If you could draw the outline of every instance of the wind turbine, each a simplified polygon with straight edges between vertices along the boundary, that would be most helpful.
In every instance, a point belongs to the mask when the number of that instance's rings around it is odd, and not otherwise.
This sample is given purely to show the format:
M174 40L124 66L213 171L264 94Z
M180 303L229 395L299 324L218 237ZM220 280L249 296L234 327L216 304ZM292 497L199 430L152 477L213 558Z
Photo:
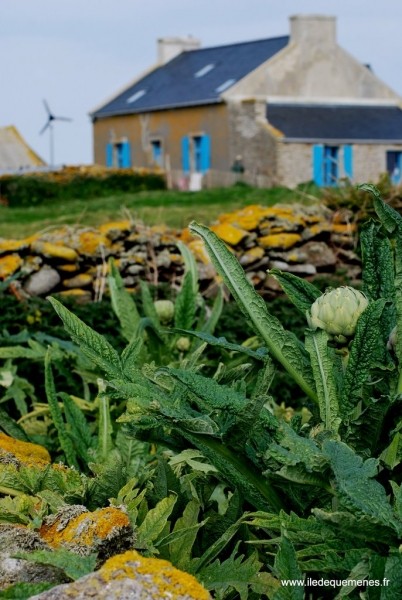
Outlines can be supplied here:
M48 116L47 120L45 124L38 134L42 135L49 128L50 153L50 167L52 168L54 165L54 134L53 129L54 127L53 122L57 120L58 121L67 121L69 122L73 120L67 117L55 116L52 112L46 100L43 100L43 103Z

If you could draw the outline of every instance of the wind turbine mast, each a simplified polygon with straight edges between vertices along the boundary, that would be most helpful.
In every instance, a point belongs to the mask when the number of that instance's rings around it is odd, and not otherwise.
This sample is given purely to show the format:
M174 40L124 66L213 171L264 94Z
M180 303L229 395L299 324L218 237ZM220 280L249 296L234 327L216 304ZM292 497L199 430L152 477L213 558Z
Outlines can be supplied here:
M59 116L55 116L52 112L46 100L44 98L43 102L45 109L47 113L47 120L45 124L38 134L42 135L47 129L49 130L50 160L49 164L50 168L54 168L54 121L64 121L71 122L72 120L71 118Z

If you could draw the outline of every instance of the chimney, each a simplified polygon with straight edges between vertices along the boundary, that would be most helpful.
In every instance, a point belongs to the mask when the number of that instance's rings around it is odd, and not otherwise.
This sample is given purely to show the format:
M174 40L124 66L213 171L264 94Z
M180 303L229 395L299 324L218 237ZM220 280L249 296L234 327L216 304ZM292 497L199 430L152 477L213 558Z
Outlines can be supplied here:
M336 45L336 17L324 15L294 15L290 17L290 41L297 44L307 46L323 46L330 47Z
M165 64L184 51L189 50L199 49L201 45L201 41L191 36L186 37L166 37L157 39L158 63L161 65Z

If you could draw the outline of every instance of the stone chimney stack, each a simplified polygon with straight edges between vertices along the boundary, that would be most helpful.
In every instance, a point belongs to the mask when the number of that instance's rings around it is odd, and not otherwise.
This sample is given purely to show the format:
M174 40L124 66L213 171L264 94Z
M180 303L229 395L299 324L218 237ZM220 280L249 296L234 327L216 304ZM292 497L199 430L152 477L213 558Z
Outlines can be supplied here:
M200 48L201 44L201 41L191 36L186 37L169 37L159 38L157 41L158 63L162 65L168 62L185 50L192 50Z
M330 47L336 45L336 17L324 15L295 15L290 17L290 42L305 46L322 47Z

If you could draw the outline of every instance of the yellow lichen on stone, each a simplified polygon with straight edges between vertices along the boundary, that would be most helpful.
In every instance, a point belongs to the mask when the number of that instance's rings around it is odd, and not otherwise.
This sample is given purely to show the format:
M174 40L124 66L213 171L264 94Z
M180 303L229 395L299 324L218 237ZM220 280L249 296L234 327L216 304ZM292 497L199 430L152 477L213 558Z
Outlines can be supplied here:
M48 451L40 445L22 441L15 439L3 433L0 433L0 449L11 454L22 464L26 466L45 466L50 463L50 456Z
M103 234L107 235L110 231L116 231L127 232L132 228L132 224L130 220L121 220L123 221L118 221L105 223L99 226L99 231Z
M9 254L0 258L0 279L5 279L9 277L15 273L23 264L23 259L17 254Z
M43 524L39 531L41 538L45 541L53 548L72 545L92 548L98 543L105 540L117 530L125 528L130 528L130 522L126 513L119 509L114 507L109 507L96 510L93 512L83 512L69 520L61 518L55 520L49 525Z
M193 239L188 245L189 249L194 253L195 258L204 264L210 264L210 259L205 247L203 240L199 239Z
M302 240L301 235L294 233L280 233L276 234L268 235L258 238L258 243L264 248L276 248L287 249L293 246Z
M159 597L168 597L172 600L182 597L189 597L195 600L211 600L209 592L191 575L177 569L169 562L165 560L153 558L145 558L135 551L128 551L122 554L114 556L108 559L102 567L99 572L102 578L107 582L114 579L129 578L135 579L142 574L141 583L144 587L149 586L150 591L155 590Z
M78 255L75 250L71 248L58 243L54 243L37 240L31 244L31 250L36 253L44 256L48 258L57 258L62 259L68 261L74 262L78 259Z
M78 239L76 247L79 252L83 254L91 255L95 255L99 252L101 247L109 248L111 244L110 240L104 233L96 231L83 231L78 235Z
M247 235L247 231L238 228L234 226L229 223L220 223L211 227L211 230L215 232L216 235L226 243L232 245L236 245Z
M36 239L36 236L31 236L20 240L10 239L0 239L0 254L11 252L17 252L24 249L28 248L31 243Z
M355 223L333 223L331 227L332 232L335 233L343 235L348 235L346 234L352 235L357 229L357 227Z
M63 286L70 289L75 288L80 288L88 286L92 284L93 280L92 276L87 273L81 273L71 278L63 280L62 283Z
M255 246L246 251L242 254L240 258L240 263L245 266L246 266L262 258L265 254L265 252L263 248L259 246Z
M80 267L76 264L66 264L62 265L57 265L56 269L63 272L69 272L67 273L76 272L79 268Z

